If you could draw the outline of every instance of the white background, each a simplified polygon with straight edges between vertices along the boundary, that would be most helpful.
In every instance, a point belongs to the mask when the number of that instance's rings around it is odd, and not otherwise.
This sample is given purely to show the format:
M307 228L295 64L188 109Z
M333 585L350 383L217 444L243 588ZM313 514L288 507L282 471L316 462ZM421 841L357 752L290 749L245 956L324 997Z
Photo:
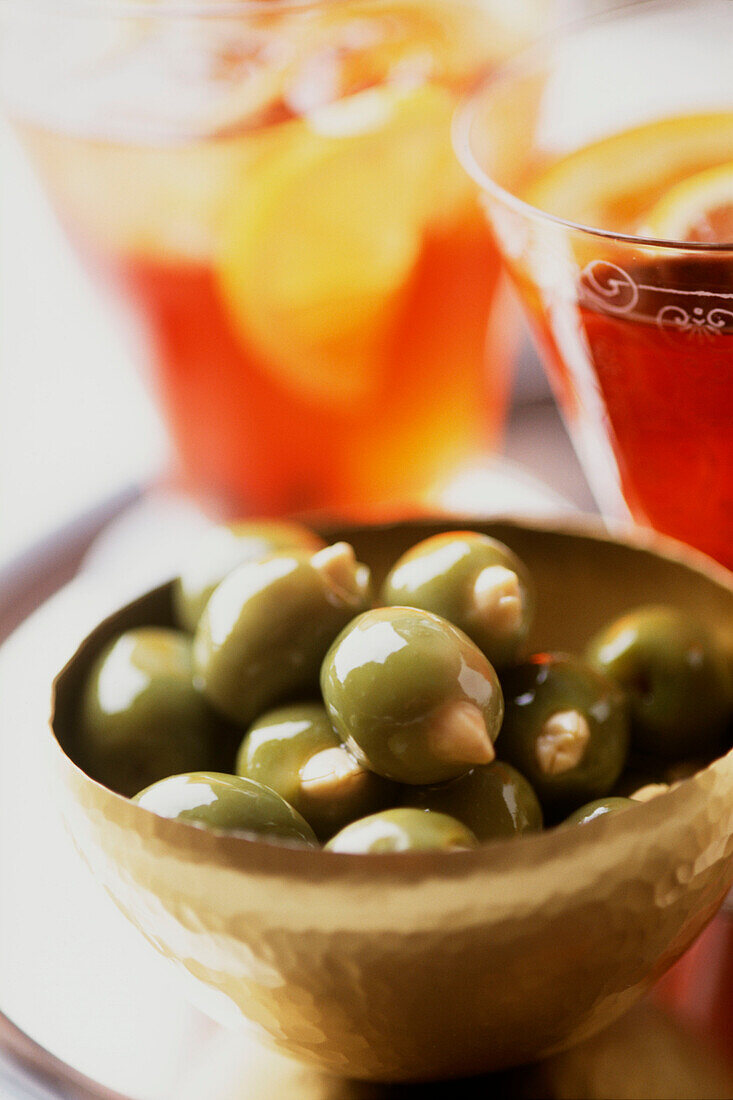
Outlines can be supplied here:
M0 123L0 562L18 552L24 545L131 481L145 481L163 464L167 450L164 432L122 338L123 327L89 282L57 226L40 187L10 131Z

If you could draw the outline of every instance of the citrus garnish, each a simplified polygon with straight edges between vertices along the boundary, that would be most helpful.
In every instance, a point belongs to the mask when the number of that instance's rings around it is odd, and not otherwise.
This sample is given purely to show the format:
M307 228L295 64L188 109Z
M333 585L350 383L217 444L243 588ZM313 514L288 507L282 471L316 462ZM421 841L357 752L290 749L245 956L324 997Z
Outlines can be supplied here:
M219 283L237 329L284 385L315 401L337 403L365 398L378 384L382 348L417 259L427 227L470 198L470 190L451 154L448 130L454 101L446 91L428 86L408 91L380 86L352 96L281 127L281 140L245 174L233 192L235 200L223 225Z
M643 227L645 234L662 239L704 243L733 243L733 160L711 169L693 175L670 188L646 216Z
M522 195L528 202L540 209L561 218L584 225L630 233L639 232L640 223L660 194L675 188L681 178L700 172L733 156L733 113L717 113L664 119L628 130L593 143L557 161L535 178ZM678 237L677 233L655 233L649 235Z

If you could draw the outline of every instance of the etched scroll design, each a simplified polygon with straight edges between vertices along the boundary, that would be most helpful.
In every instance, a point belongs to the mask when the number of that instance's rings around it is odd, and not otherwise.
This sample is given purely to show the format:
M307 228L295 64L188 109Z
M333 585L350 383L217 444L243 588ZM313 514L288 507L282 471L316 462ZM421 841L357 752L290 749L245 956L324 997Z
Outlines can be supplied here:
M674 304L662 307L655 318L659 327L664 330L675 330L681 333L688 334L707 340L716 337L722 331L726 329L733 329L733 310L729 310L716 306L707 310L699 306L690 309L686 309L679 305Z
M609 261L595 260L588 264L581 273L581 287L584 296L603 309L613 313L622 314L630 313L639 301L639 290L637 284L626 271Z
M689 290L638 283L627 271L610 261L596 260L586 265L580 276L580 302L599 311L654 323L667 334L679 334L705 340L714 339L724 332L733 332L733 293L720 293L704 290ZM655 308L655 299L662 298L664 303Z

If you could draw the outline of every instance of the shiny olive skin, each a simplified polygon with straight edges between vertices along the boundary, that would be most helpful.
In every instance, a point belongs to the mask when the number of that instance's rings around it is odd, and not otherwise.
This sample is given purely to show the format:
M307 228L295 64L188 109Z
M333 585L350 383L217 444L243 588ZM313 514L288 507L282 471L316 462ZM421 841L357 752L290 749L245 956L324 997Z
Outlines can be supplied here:
M364 768L343 748L322 704L304 703L274 709L262 716L251 726L240 747L236 764L236 774L261 782L276 791L308 821L320 839L327 839L352 821L397 803L400 788ZM319 788L307 783L307 765L328 758L317 754L334 753L352 762L353 771L344 776L342 782Z
M312 829L299 813L279 795L265 786L248 779L216 772L198 772L170 776L150 786L136 795L133 800L143 808L164 817L218 830L254 833L272 839L302 842L313 847L317 842Z
M730 673L722 646L708 629L689 615L670 607L660 605L639 608L619 618L594 637L588 647L587 656L592 665L619 684L627 694L630 702L633 744L635 748L671 759L702 754L721 745L731 713L730 690Z
M474 768L467 774L448 783L430 787L403 788L405 804L450 815L465 824L481 843L502 838L507 838L542 829L543 815L539 801L529 782L512 766L500 761Z
M578 658L560 654L539 654L509 672L503 680L506 711L499 744L502 757L519 769L533 787L546 814L566 813L585 802L602 797L610 792L619 778L627 758L629 743L629 723L625 699L616 685Z
M387 607L364 613L343 631L326 655L321 672L321 690L328 714L340 736L367 767L388 779L410 784L427 784L447 781L467 772L475 764L490 762L494 757L493 742L499 733L503 712L503 696L495 670L474 643L456 627L436 615L418 609Z
M608 797L604 799L594 800L582 806L567 817L563 824L570 825L586 824L591 821L603 816L616 814L632 808L635 804L633 799L622 797Z
M385 604L417 607L442 616L464 631L480 648L495 667L502 668L517 661L525 647L534 612L533 586L527 568L507 546L485 535L468 531L443 533L424 540L405 553L392 568L382 587L382 599Z
M458 850L475 848L479 842L470 830L454 818L444 814L412 808L396 808L369 816L347 826L326 844L326 850L341 853L374 854L423 850Z
M179 576L173 583L172 597L176 620L183 629L194 633L207 602L218 584L238 566L247 562L259 560L274 552L298 548L317 550L325 545L321 539L306 528L296 523L263 520L258 522L243 521L217 526L207 531Z
M329 574L320 557L333 548L312 555L306 551L287 551L241 566L228 575L215 590L206 607L194 637L194 666L205 696L219 713L240 726L248 727L259 714L291 697L316 694L320 666L329 646L342 628L370 604L369 569L353 561L353 551L337 579Z
M194 686L191 639L181 632L157 627L145 627L125 632L107 646L95 660L82 693L79 720L78 761L93 778L120 793L130 795L167 775L210 766L216 733L216 720L200 691Z

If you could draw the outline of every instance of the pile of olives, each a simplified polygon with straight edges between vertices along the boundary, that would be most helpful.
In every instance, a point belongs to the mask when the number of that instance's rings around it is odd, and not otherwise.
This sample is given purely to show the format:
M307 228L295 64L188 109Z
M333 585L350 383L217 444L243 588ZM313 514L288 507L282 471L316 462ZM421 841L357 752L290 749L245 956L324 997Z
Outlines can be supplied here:
M346 542L329 546L295 523L261 522L214 528L192 564L174 583L174 610L180 629L152 626L126 631L96 658L82 694L78 726L78 760L91 776L163 817L341 852L375 853L419 849L461 849L561 823L583 823L661 793L688 771L728 747L733 693L728 659L719 641L707 628L669 606L642 607L611 623L592 640L584 655L526 652L536 596L527 569L508 547L480 533L452 531L425 539L397 560L375 598L369 570Z

